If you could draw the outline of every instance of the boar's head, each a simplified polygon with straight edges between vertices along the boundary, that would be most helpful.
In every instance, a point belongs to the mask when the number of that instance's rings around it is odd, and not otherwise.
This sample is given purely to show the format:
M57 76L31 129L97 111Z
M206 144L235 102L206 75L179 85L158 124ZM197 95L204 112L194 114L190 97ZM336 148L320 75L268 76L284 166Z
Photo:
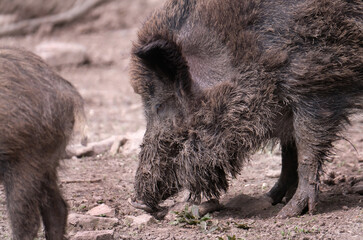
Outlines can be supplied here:
M177 157L180 152L187 137L188 131L186 120L188 113L188 101L185 101L191 92L191 81L186 62L183 58L179 47L175 43L160 39L149 42L142 46L134 46L133 55L132 84L136 93L141 95L144 106L147 125L139 157L140 161L136 176L136 180L135 187L137 200L141 201L155 211L158 203L178 192L181 187L181 183L177 173L178 169Z
M240 170L246 153L255 143L248 141L241 141L245 136L260 134L262 130L256 131L246 124L246 129L240 129L244 119L258 126L261 119L253 119L249 113L250 109L247 103L252 101L255 106L259 105L259 99L251 99L251 94L244 94L244 85L231 78L222 81L208 89L201 89L195 81L192 69L191 62L183 53L181 46L172 39L157 38L146 41L140 41L133 46L131 69L132 85L135 91L142 97L147 123L146 131L141 148L135 182L135 190L136 194L133 205L151 212L158 212L160 202L175 194L183 188L190 191L192 198L197 199L202 195L208 198L219 197L220 193L228 189L228 176L234 177Z

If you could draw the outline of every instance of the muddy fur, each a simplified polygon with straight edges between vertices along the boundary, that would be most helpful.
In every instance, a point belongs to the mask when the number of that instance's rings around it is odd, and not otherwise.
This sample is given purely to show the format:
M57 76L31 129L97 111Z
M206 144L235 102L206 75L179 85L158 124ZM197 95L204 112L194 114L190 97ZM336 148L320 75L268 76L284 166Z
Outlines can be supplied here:
M157 211L160 202L184 188L188 189L195 199L219 197L221 193L227 190L230 177L235 177L252 154L271 140L280 140L282 149L282 172L279 180L268 194L275 204L292 191L293 198L280 214L282 217L299 215L307 206L312 213L316 205L320 171L324 160L331 155L332 143L339 138L350 115L363 107L363 52L362 48L363 34L363 5L361 1L323 0L290 1L228 0L222 2L215 0L182 0L178 1L167 1L163 7L148 18L139 32L138 39L132 50L131 83L136 93L140 94L144 104L147 127L140 155L140 161L135 180L136 199Z
M76 119L84 119L83 106L83 100L75 88L68 82L54 72L37 56L27 51L13 48L0 47L0 178L5 187L8 210L12 228L14 240L35 239L40 225L40 217L42 218L47 239L64 239L67 214L67 206L60 193L57 182L57 169L60 159L65 152L66 145L73 132L73 127Z

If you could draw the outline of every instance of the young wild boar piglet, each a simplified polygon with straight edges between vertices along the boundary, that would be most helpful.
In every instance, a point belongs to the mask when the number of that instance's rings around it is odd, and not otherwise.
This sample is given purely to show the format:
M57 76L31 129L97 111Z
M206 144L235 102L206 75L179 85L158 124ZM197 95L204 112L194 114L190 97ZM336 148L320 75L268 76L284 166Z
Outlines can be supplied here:
M0 181L4 183L7 204L14 240L30 240L36 237L40 224L40 215L43 221L46 239L59 240L64 240L67 215L67 205L62 197L57 184L57 169L60 159L65 152L65 148L72 133L76 118L80 120L84 119L83 106L83 100L75 88L68 82L54 72L37 56L27 51L13 48L0 47Z

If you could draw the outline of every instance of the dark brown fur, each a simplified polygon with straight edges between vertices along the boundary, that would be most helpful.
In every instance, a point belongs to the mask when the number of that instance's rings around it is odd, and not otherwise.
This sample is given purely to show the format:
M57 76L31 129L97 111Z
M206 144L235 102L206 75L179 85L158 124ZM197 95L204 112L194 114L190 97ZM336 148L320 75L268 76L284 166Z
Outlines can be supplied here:
M262 0L170 0L147 20L140 31L132 53L131 73L134 90L142 96L147 122L147 128L141 148L140 161L135 180L136 201L151 211L157 211L159 202L185 188L198 200L202 194L208 198L219 197L222 192L227 190L229 178L236 176L249 156L271 139L280 139L282 151L282 170L280 178L268 194L274 203L280 202L284 196L294 195L280 213L281 217L300 215L307 206L312 213L317 202L319 175L323 161L330 155L333 142L338 139L350 115L363 106L363 52L362 47L363 5L361 1L327 0L284 1Z
M67 215L67 206L58 188L57 181L57 168L61 157L64 153L66 145L72 133L76 116L83 118L83 100L75 88L68 82L55 73L37 56L27 51L12 48L0 47L0 178L4 184L6 193L8 210L12 227L14 240L29 240L35 238L39 229L41 216L45 229L46 239L59 240L64 238Z

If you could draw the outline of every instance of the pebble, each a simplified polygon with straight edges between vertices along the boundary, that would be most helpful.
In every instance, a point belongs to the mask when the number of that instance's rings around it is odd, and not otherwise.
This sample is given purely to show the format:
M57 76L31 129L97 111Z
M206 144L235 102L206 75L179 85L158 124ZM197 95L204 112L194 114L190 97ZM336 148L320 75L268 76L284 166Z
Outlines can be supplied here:
M70 239L72 240L113 240L114 238L114 230L104 230L100 231L87 231L79 232Z
M44 42L38 45L37 45L35 49L35 53L42 57L45 62L52 66L76 65L84 64L88 59L87 51L85 46L78 44L74 43L56 42Z
M0 26L2 25L6 25L14 23L16 21L17 17L15 14L0 14Z
M280 175L280 171L278 170L271 170L267 172L266 175L267 177L272 178L278 178Z
M363 195L363 181L361 181L357 183L352 186L352 191L355 193L359 193L357 194Z
M102 204L98 206L93 208L86 213L87 214L94 216L100 216L105 217L103 216L110 217L114 217L115 215L115 210L111 208L105 204Z
M125 218L130 220L132 222L131 224L135 226L146 225L147 225L151 224L155 222L155 220L152 215L147 214L143 214L139 216L134 216L128 215L130 216L125 216Z
M101 217L97 217L89 215L78 214L76 213L70 213L68 217L68 221L70 230L77 229L79 228L83 230L95 230L93 229L104 230L111 229L119 223L118 219L116 218Z

